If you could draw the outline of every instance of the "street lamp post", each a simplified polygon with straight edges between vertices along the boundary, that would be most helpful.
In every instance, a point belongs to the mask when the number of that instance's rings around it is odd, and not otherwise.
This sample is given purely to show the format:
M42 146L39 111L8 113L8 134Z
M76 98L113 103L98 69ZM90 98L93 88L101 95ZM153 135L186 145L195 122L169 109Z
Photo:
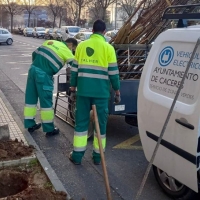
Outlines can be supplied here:
M0 27L3 27L3 22L2 17L3 19L3 12L2 14L3 10L2 7L3 7L1 3L0 7L1 17L1 23Z
M115 5L115 31L117 27L117 0L116 0Z

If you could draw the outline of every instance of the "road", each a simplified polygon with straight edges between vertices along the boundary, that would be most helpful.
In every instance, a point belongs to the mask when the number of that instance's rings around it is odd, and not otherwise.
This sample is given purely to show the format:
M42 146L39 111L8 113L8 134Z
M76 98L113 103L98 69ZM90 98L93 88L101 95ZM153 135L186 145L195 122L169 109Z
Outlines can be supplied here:
M67 156L72 149L73 128L56 117L55 124L60 128L61 132L59 135L51 138L46 138L41 130L33 134L32 135L34 139L44 154L62 182L64 186L74 200L80 200L84 198L87 200L106 200L106 195L103 179L103 174L101 166L94 166L91 159L92 145L92 140L88 140L88 147L81 166L75 166L69 161ZM105 155L109 179L112 191L113 200L133 200L138 190L146 168L148 164L141 148L141 144L139 140L137 128L131 127L124 122L124 117L118 116L110 116L109 119L107 129L107 146ZM0 88L23 122L23 118L24 94L28 70L31 63L31 54L37 47L41 45L44 40L14 35L14 42L12 46L0 45ZM171 199L163 193L156 182L152 171L151 171L140 200L168 200ZM65 69L61 69L60 73L65 73ZM55 85L54 93L56 93L56 83ZM56 80L57 76L55 76L55 84ZM39 121L39 113L37 118Z

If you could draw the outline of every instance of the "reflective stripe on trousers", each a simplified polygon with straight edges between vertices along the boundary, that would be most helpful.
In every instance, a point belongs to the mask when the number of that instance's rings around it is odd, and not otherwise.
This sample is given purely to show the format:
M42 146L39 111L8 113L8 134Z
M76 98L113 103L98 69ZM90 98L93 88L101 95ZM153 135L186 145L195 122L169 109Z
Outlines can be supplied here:
M24 111L24 118L27 119L34 119L36 115L37 111L37 108L35 104L31 105L32 104L25 104Z
M100 153L99 149L99 145L97 135L98 134L94 132L93 148L94 152L99 153ZM102 135L101 134L101 139L103 150L105 153L106 141L106 134Z
M41 117L42 123L52 123L54 119L54 112L53 108L41 108Z
M87 143L87 139L88 131L80 132L76 132L75 130L74 135L74 142L73 140L74 151L81 152L86 150Z

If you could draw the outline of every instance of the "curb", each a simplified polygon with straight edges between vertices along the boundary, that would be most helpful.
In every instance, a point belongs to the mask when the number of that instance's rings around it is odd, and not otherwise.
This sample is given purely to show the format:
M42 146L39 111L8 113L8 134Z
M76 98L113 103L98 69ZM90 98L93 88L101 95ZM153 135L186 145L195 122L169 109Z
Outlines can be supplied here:
M35 147L36 151L35 150L36 157L40 163L40 164L47 176L51 182L53 186L56 191L64 191L67 195L67 200L71 200L71 198L69 194L64 187L62 183L57 176L57 175L53 169L52 168L45 156L39 148L38 146L30 134L27 130L25 130L20 118L19 117L11 105L6 98L2 91L0 89L0 96L2 99L8 110L12 115L13 119L14 119L21 130L24 130L24 136L29 145L33 145Z
M27 164L32 161L36 159L36 156L34 155L32 156L24 157L20 159L5 161L1 161L0 164L0 169L1 167L12 166L16 166L22 164Z

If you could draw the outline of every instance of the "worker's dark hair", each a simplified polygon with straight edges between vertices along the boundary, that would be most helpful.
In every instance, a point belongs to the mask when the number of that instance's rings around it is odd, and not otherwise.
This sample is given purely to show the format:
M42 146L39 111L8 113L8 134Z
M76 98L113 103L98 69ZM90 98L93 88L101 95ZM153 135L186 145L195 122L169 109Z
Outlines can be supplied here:
M103 33L106 29L106 25L104 21L99 19L97 20L93 23L93 31L94 33L97 32Z
M69 38L64 42L68 43L72 43L74 45L72 46L77 46L78 44L77 40L73 38Z

